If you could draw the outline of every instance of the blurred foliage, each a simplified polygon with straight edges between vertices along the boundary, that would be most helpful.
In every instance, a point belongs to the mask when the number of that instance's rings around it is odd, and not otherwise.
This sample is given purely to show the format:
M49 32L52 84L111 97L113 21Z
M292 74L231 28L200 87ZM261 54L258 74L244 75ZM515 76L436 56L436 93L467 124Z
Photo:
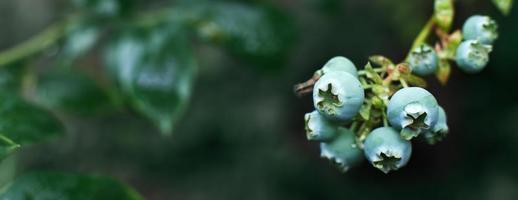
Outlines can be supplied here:
M61 38L49 47L0 69L0 134L20 147L17 153L16 180L11 186L17 190L48 193L43 190L36 191L38 185L54 185L57 192L84 192L76 184L85 184L89 195L128 195L129 189L109 179L74 174L85 172L112 176L133 186L148 199L372 199L376 198L411 199L518 199L518 155L515 122L518 117L518 96L511 81L518 72L518 58L512 54L516 46L518 12L510 12L508 17L503 17L490 1L454 0L457 13L453 22L457 27L469 16L476 13L489 14L499 22L501 35L486 71L476 76L465 76L453 67L448 87L441 88L436 81L429 81L432 93L436 94L448 112L451 125L450 137L434 147L417 143L411 163L402 171L386 176L368 167L360 167L342 175L318 157L317 146L305 142L302 118L292 116L301 116L312 106L309 98L299 99L291 93L292 85L308 77L333 55L347 55L360 67L367 62L367 56L380 53L396 60L403 59L412 41L430 13L434 1L386 0L365 1L307 0L298 2L249 0L237 1L181 0L177 1L77 0L69 2L19 0L0 2L0 12L9 17L2 18L1 48L6 49L55 20L70 16L70 23L60 27ZM148 117L160 126L161 120L175 124L173 137L162 137L153 125L138 116ZM63 134L64 129L67 133L58 139L24 148L28 144ZM29 173L34 170L69 171L74 173ZM3 148L12 143L0 139L0 152L7 152ZM75 183L63 188L62 179ZM45 108L38 108L27 100Z
M92 115L105 113L113 110L114 108L110 98L108 94L90 78L76 70L59 70L47 72L38 77L35 99L37 103L38 103L49 109L60 111L72 114L83 115Z
M193 53L189 44L188 39L182 27L175 25L170 26L160 27L140 32L130 32L125 35L108 49L105 57L109 70L114 77L121 89L129 98L136 110L153 120L164 133L170 133L173 129L173 125L184 110L189 99L192 88L193 80L197 66Z
M122 200L138 200L142 199L138 194L131 189L124 186L113 180L105 178L87 176L61 173L45 172L35 172L18 177L14 182L13 182L8 191L3 194L0 194L0 199L19 200L25 200L29 199L36 200L50 200L63 199L86 200L111 200L115 199Z
M49 138L58 136L63 134L63 128L60 122L46 111L23 101L17 97L4 94L0 95L0 135L2 146L0 156L0 160L4 158L7 154L6 152L12 152L13 148L18 147L21 145L28 145L36 143Z

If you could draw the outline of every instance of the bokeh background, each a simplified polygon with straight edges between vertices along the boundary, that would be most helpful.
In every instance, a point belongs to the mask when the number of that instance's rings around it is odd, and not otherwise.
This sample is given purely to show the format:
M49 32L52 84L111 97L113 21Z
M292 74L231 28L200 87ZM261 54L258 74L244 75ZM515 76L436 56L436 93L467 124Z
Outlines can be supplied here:
M455 67L448 86L441 86L433 77L429 78L429 89L448 113L450 134L443 142L430 146L421 141L413 141L413 154L408 166L387 176L364 162L343 175L326 160L319 158L318 144L305 141L303 114L313 110L310 96L299 98L292 93L292 85L307 79L331 57L341 55L348 57L358 66L364 65L371 54L382 54L395 60L402 60L413 39L432 13L433 1L395 0L280 0L276 1L241 1L249 5L270 4L288 17L294 28L293 42L279 45L289 45L284 55L259 62L239 59L210 45L196 44L195 49L200 66L192 98L184 116L180 119L172 136L162 136L155 126L130 110L111 112L90 116L58 115L66 126L67 133L65 137L36 145L17 153L18 173L34 170L54 170L111 176L132 186L147 199L155 200L170 199L298 199L518 199L518 91L516 81L518 70L518 9L513 9L509 16L504 16L487 0L456 0L455 27L460 27L466 18L474 14L491 15L499 24L500 37L495 44L490 63L482 73L472 75L464 74ZM4 49L20 43L71 12L70 3L63 0L17 0L0 2L0 48ZM95 73L101 64L95 50L75 63L80 68ZM142 9L152 10L162 6L174 6L176 2L155 0L141 2ZM44 71L46 61L41 61L36 67Z

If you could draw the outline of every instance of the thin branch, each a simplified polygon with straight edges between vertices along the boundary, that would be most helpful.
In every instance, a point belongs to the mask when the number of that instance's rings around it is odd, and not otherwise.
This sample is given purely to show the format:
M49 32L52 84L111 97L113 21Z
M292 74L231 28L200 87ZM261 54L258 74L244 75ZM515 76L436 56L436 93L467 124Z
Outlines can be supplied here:
M0 52L0 68L9 64L23 59L37 54L49 48L55 44L61 39L66 36L65 28L79 19L83 16L77 15L73 15L64 19L49 26L41 32L33 36L27 40L15 46ZM138 16L134 22L135 25L141 27L148 27L155 26L171 18L170 17L171 9L167 8L158 10L148 11Z
M67 23L68 24L70 20L65 20L51 25L43 31L24 42L6 50L0 52L0 68L6 65L20 60L27 57L31 56L48 48L57 42L60 38L64 36L64 29Z
M424 43L425 43L429 36L435 23L434 17L432 15L424 27L422 29L415 39L405 59L405 61L407 61L411 51L419 46Z
M314 74L312 78L302 83L296 84L294 87L294 92L300 97L306 94L308 94L312 92L314 84L320 77L320 75L316 74Z

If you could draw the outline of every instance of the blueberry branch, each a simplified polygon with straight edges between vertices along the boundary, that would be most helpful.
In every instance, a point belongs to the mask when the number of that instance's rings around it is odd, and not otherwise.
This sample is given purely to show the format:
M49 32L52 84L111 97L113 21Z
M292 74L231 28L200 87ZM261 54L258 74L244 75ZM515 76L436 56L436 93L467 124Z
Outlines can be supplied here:
M402 63L394 63L389 59L380 55L371 56L363 70L356 70L356 66L347 58L338 56L331 59L317 72L318 76L312 78L308 84L302 84L304 91L311 91L311 87L320 88L332 85L338 101L331 105L338 105L327 110L317 106L313 112L321 115L322 119L332 121L331 125L320 122L315 122L321 130L321 134L327 134L335 128L346 131L335 131L337 138L330 141L318 140L321 144L321 151L326 153L326 158L346 160L342 152L347 152L352 155L356 152L363 153L373 166L386 173L392 170L396 170L407 164L411 154L411 142L412 138L423 135L428 143L432 144L444 137L448 129L446 122L446 114L433 95L425 89L426 81L421 77L435 74L439 81L444 85L450 76L450 61L455 61L458 67L464 71L470 73L478 72L484 68L489 60L489 53L498 34L496 30L496 22L489 17L477 15L470 17L464 24L462 31L458 30L450 33L453 17L453 0L435 0L434 13L416 37L407 56ZM431 33L435 33L438 39L432 47L426 43ZM326 145L335 143L348 144L336 149L327 149ZM326 102L322 100L325 96L317 94L312 97L314 102ZM355 138L347 140L340 140L345 134ZM330 150L334 151L335 155L329 154Z
M413 42L409 52L404 60L407 61L410 55L410 52L414 49L418 47L422 44L425 43L429 36L434 26L435 22L435 20L433 16L432 16L425 25L419 33Z

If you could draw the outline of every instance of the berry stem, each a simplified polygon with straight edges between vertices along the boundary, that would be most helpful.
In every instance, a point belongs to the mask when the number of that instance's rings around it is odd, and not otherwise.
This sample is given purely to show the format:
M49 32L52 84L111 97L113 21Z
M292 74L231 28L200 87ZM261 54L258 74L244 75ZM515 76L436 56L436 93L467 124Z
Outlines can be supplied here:
M384 68L374 68L373 70L378 73L381 73L386 72L386 69ZM367 74L366 70L359 70L358 73L359 76L366 76Z
M385 127L389 127L388 121L387 119L387 115L385 111L386 111L386 109L385 107L382 111L383 124Z
M318 81L320 79L320 75L317 73L315 73L310 79L302 83L296 84L294 87L294 91L296 95L300 97L306 94L308 94L312 92L313 91L313 87L317 80Z
M429 36L434 26L435 22L434 17L432 16L425 25L419 33L413 42L413 43L405 59L405 61L407 61L409 57L411 51L419 46L424 43L425 43Z
M409 86L406 81L407 80L405 80L402 78L399 79L399 80L402 86L405 88L409 87Z

